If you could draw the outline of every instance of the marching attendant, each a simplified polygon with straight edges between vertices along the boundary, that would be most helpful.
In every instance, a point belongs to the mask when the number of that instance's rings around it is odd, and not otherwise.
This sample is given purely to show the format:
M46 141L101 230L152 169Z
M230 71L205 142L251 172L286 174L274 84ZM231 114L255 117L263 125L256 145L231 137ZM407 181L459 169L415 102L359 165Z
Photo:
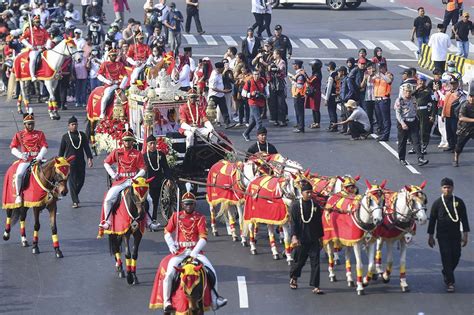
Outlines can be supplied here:
M181 124L180 132L186 136L186 149L193 145L195 133L197 132L204 137L208 137L214 130L212 123L207 119L205 109L200 103L196 101L198 97L198 95L194 89L188 90L188 99L186 103L180 106L179 111L180 120Z
M442 195L433 204L431 210L428 231L429 235L428 244L432 249L436 244L434 237L435 228L436 226L436 236L439 246L443 268L442 272L447 292L451 293L455 291L454 283L455 285L454 271L459 262L461 255L461 246L464 247L468 244L468 232L470 231L467 214L466 206L462 199L453 195L454 185L453 180L449 178L443 178L441 181L441 187ZM460 223L462 223L462 236L460 230Z
M453 166L457 167L459 162L459 156L462 152L464 147L469 140L470 139L474 139L474 83L471 83L468 99L462 103L459 113L459 117L457 129L457 134L458 138L456 144L454 157Z
M172 287L176 271L175 267L179 265L184 259L189 256L200 261L205 266L213 272L216 277L214 287L212 290L212 303L215 310L227 304L227 299L220 297L217 292L217 275L212 265L206 256L201 253L207 242L207 237L208 233L205 215L195 211L196 198L192 193L186 192L182 197L181 201L183 210L173 213L164 231L164 237L170 251L175 256L169 260L165 277L163 283L163 291L164 313L175 311L171 304L171 295ZM176 234L176 239L172 236Z
M29 55L29 67L32 83L38 79L35 75L35 65L36 59L38 55L44 48L49 38L49 35L45 28L41 26L41 22L40 15L34 15L32 19L32 26L27 27L24 31L21 39L21 43L30 50Z
M396 117L398 124L398 154L401 165L408 165L405 159L407 142L408 138L410 138L418 158L418 165L421 166L428 164L429 161L423 157L423 153L421 152L420 139L419 124L417 116L417 105L415 97L412 95L413 89L411 84L406 84L402 86L402 97L398 98L397 99L394 106Z
M260 72L254 69L252 78L244 84L243 89L241 95L246 98L249 106L250 112L250 123L247 128L243 135L243 136L246 141L250 141L250 133L256 125L258 131L262 126L262 116L266 101L266 97L267 99L269 94L268 86L265 79L260 76Z
M106 230L110 228L111 223L109 218L111 210L122 190L132 185L132 179L145 176L145 165L143 155L137 149L133 148L133 142L136 141L132 130L128 129L123 132L121 138L123 144L123 148L118 148L114 150L108 155L104 161L104 167L113 181L112 186L107 193L104 202L104 220L98 226ZM148 210L145 214L148 227L153 230L157 229L157 225L151 221L150 214L150 210L152 210L153 202L149 193L147 196L148 206ZM112 169L112 164L117 164L117 172Z
M319 205L312 202L312 187L310 183L303 181L301 190L302 200L294 201L291 207L291 217L292 245L295 249L295 260L292 264L290 272L290 289L298 289L297 279L301 276L301 271L309 256L310 259L311 272L309 285L315 288L311 292L319 295L325 293L319 288L320 282L320 252L322 245L322 238L324 234L322 223L322 210Z
M129 47L127 55L127 62L134 67L133 71L132 71L130 80L130 84L134 84L139 74L145 66L146 64L150 63L153 57L152 52L149 46L143 43L144 35L141 31L138 31L135 36L136 41Z
M145 161L147 168L147 178L154 178L149 184L149 193L151 195L153 202L153 206L152 219L156 220L157 216L157 212L159 201L159 197L161 190L163 182L166 178L171 178L170 170L167 161L165 154L157 150L156 143L156 139L153 135L149 135L146 140L147 146L147 150L143 157Z
M247 152L250 154L262 153L269 154L277 154L278 152L274 145L268 142L267 141L267 129L264 127L262 127L257 130L257 142L248 148Z
M420 75L417 87L414 93L418 105L417 110L417 115L419 123L420 134L421 144L421 150L423 154L426 154L426 150L429 143L431 131L433 124L436 107L435 104L435 98L432 90L427 86L426 82L427 78L424 76ZM416 153L414 149L409 150L409 154Z
M303 61L299 60L293 60L293 69L297 72L293 75L289 75L288 77L292 82L292 94L294 101L294 106L297 123L293 132L298 133L304 133L304 112L305 90L305 84L307 79L307 75L303 68Z
M16 197L15 204L22 203L21 191L22 180L25 173L29 166L33 164L37 161L41 161L47 152L48 145L44 133L41 131L34 129L35 125L34 116L31 109L30 109L28 114L24 114L23 122L26 129L17 132L12 139L10 146L12 154L19 159L18 165L14 179L15 179Z
M69 183L69 189L71 194L71 198L73 202L72 207L77 209L79 206L79 200L78 196L83 186L85 178L85 165L84 152L87 157L87 163L90 168L93 166L93 158L88 139L84 132L78 130L78 122L76 117L72 116L68 122L68 131L62 138L58 155L68 158L75 155L75 159L71 162L70 171L68 179Z
M124 89L126 85L127 81L127 73L123 64L117 61L118 53L118 49L110 49L108 52L108 56L109 60L104 62L100 67L98 73L97 79L105 84L106 87L103 94L101 101L101 112L100 119L103 119L105 116L106 107L109 100L112 96L115 90L118 88Z

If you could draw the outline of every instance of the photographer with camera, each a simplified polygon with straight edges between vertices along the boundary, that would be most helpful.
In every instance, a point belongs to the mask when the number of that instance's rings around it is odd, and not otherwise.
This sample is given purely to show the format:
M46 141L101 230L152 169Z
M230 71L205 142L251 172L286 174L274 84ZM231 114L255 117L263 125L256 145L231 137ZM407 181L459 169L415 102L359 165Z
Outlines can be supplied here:
M262 126L262 112L264 108L266 100L269 94L266 80L262 78L258 70L253 70L253 75L251 79L245 83L242 92L242 97L247 98L248 103L250 110L250 123L243 136L246 141L250 141L250 133L256 125L259 130Z

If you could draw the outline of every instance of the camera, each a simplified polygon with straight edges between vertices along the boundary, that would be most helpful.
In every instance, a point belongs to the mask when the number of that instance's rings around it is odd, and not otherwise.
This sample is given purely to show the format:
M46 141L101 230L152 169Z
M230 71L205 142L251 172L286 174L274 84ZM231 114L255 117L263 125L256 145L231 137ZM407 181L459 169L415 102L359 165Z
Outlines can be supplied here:
M276 64L272 63L270 66L269 70L271 70L269 71L275 73L279 71L279 69Z

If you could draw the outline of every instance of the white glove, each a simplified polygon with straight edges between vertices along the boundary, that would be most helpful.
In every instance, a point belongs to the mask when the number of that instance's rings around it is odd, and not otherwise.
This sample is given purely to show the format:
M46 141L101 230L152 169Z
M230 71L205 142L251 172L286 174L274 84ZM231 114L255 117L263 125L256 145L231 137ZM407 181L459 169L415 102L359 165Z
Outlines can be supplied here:
M205 246L207 243L206 239L202 238L201 237L193 249L190 254L191 257L196 258Z
M177 249L174 243L174 241L170 233L167 233L165 229L165 236L164 234L165 241L168 246L169 250L172 254L175 254L177 251Z
M117 179L118 175L118 173L116 173L108 163L104 163L104 167L109 175L113 180Z
M140 171L132 178L136 180L136 179L140 177L144 177L146 174L145 170L144 169L140 169Z
M12 148L11 151L12 155L13 155L19 159L25 160L26 162L27 158L27 154L25 153L20 152L16 147Z
M39 162L40 161L43 159L47 152L47 148L46 147L42 147L36 158Z
M197 128L195 127L190 127L190 131L194 133L196 132Z
M213 129L214 131L214 128L211 122L210 121L206 121L204 124L204 126L208 129L212 131Z
M191 126L185 122L184 121L181 125L181 127L182 129L194 132L195 131L193 131Z

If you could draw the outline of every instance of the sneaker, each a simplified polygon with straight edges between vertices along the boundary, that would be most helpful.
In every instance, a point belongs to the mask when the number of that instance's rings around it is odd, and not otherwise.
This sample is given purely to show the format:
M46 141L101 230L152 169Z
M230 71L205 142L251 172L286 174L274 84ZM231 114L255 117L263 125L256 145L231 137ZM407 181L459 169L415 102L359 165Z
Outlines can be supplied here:
M106 220L102 221L99 225L99 227L105 230L108 230L110 227L111 223L108 221L104 221Z
M229 123L231 122L228 123L225 125L225 129L231 129L231 128L235 127L236 123Z
M296 128L296 129L293 130L294 133L304 133L304 130Z
M244 133L241 135L244 137L245 141L249 142L250 141L250 137Z
M458 160L457 162L456 160L452 162L453 167L458 167L459 165Z
M73 203L72 206L72 208L79 208L79 204L77 203Z
M286 127L289 125L285 122L280 122L279 125L279 127Z
M408 154L415 154L416 152L414 148L411 148L408 152Z
M206 31L202 30L204 31L199 32L199 35L202 35L206 33Z
M227 304L228 300L222 297L217 297L215 305L215 310L217 310L223 307Z
M428 164L429 162L429 160L421 158L419 158L418 161L418 166L422 166Z
M400 160L400 164L404 166L408 165L407 161L402 159Z
M269 123L273 123L272 124L276 122L275 120L271 120L270 118Z
M243 123L238 122L235 126L235 127L239 127L243 126Z

